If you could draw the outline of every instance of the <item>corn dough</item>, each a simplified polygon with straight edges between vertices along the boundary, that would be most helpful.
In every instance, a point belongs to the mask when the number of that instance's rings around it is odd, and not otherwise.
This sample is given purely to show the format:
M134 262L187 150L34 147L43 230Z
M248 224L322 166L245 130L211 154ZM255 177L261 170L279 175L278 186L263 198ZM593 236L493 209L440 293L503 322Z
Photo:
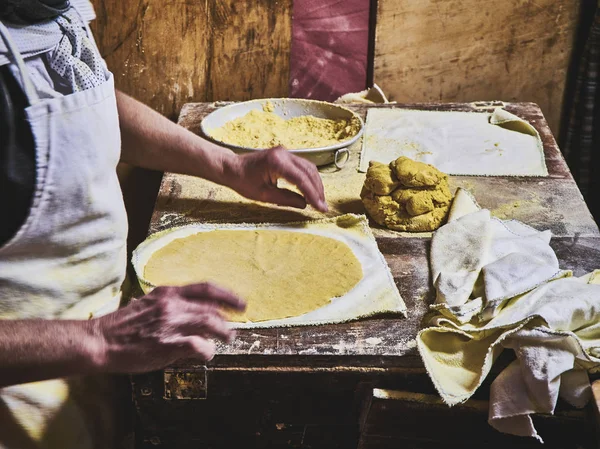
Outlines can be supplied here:
M318 148L338 144L353 137L359 132L361 125L358 118L330 120L311 116L304 116L296 117L286 120L274 113L272 104L267 103L263 111L253 110L241 117L228 122L221 127L211 131L210 136L214 139L225 143L242 147L257 149L265 149L280 146L290 149L301 149Z
M298 316L315 310L329 303L331 299L348 293L363 277L361 264L348 246L339 240L303 232L264 230L249 231L241 230L216 230L196 234L175 240L153 254L145 267L144 278L154 285L176 286L200 282L212 282L237 294L247 302L247 310L242 314L229 311L225 314L230 321L241 322L258 322Z
M452 198L448 183L448 177L431 165L415 161L405 157L401 157L388 164L371 161L361 194L361 198L366 210L375 222L390 229L409 232L421 232L432 231L438 228L446 218Z

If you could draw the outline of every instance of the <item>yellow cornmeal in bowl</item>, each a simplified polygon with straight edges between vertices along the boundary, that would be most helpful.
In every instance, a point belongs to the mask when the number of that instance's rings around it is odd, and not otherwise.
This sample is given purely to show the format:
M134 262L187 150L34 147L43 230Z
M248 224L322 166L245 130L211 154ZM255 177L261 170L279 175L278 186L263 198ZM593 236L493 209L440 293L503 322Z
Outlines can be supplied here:
M210 136L217 141L236 146L255 149L266 149L278 146L282 146L288 149L305 149L325 147L341 143L352 138L360 131L361 125L360 121L356 116L349 119L325 119L307 115L292 118L287 120L274 113L272 104L267 103L263 111L257 110L251 111L242 117L229 121L225 125L210 132Z

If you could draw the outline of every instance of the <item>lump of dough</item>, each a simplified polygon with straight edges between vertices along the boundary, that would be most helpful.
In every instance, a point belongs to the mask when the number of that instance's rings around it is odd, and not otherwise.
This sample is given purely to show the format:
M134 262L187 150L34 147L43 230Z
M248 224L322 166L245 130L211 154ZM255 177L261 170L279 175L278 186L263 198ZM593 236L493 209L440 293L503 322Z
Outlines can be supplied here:
M433 203L431 194L426 191L422 191L410 197L406 203L406 209L410 216L414 216L421 215L432 211L435 207Z
M452 195L450 191L447 179L443 179L437 186L430 188L399 188L391 193L392 198L400 204L404 204L408 202L410 198L422 192L426 192L430 197L435 207L449 204L452 199Z
M410 232L426 232L435 230L442 224L446 217L449 208L449 204L435 208L427 213L414 216L410 215L404 206L395 201L390 195L383 196L375 195L367 189L363 188L361 196L364 205L367 212L375 222L390 229L399 231Z
M403 216L399 215L389 218L386 225L389 229L407 232L426 232L435 230L441 226L446 218L450 206L444 206L434 209L428 213L416 216Z
M368 213L375 222L382 226L386 226L387 218L400 213L401 205L397 202L393 200L391 196L387 195L382 196L373 194L372 192L365 187L364 186L361 194L361 198Z
M365 182L365 186L371 191L379 195L388 195L398 187L399 181L389 165L378 162L371 161L369 165Z
M411 232L424 232L436 230L446 218L452 198L448 183L448 176L430 165L414 161L405 157L401 157L387 165L376 162L371 162L361 194L361 198L368 213L375 222L390 229Z
M409 187L431 187L436 185L447 176L431 165L412 160L406 157L401 157L390 163L397 177L402 185Z

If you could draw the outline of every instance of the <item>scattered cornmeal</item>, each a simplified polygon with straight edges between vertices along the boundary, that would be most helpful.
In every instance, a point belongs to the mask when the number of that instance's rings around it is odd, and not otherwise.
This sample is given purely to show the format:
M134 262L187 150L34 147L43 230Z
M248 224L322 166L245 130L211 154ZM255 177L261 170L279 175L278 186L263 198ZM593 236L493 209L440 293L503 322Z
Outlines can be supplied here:
M371 161L368 169L361 196L365 208L374 221L381 225L393 230L412 232L424 232L436 230L446 219L452 197L449 187L447 175L441 172L431 165L415 161L405 157L401 157L388 164Z
M192 283L211 282L233 292L248 302L244 313L226 312L228 320L236 322L257 322L298 316L318 309L330 303L331 299L342 296L349 292L363 277L362 266L348 245L336 239L310 233L274 230L217 230L208 232L202 232L174 240L154 253L145 267L144 277L154 285L178 286Z
M232 145L256 149L265 149L277 146L282 146L288 149L301 149L318 148L337 144L352 138L359 132L361 125L358 118L330 120L306 115L285 120L273 112L274 108L271 103L267 103L262 111L254 110L241 117L228 122L223 126L210 132L210 136L214 139Z

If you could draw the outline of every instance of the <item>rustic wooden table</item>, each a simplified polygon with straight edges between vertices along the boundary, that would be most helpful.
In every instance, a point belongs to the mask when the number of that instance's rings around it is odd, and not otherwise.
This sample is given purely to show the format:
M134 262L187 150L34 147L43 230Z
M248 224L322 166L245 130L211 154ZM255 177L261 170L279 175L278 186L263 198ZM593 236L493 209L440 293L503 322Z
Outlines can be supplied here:
M249 447L374 448L397 447L401 438L408 447L438 447L471 446L463 437L465 419L482 424L470 425L474 448L483 439L496 442L494 447L529 447L532 442L498 434L487 425L486 386L466 405L450 410L439 401L422 365L416 349L415 336L433 298L428 261L429 234L406 235L373 226L373 231L409 310L407 319L389 316L336 325L239 331L235 343L220 346L218 354L206 367L192 360L181 360L163 372L133 378L141 447ZM542 136L549 177L451 177L451 187L462 187L472 192L480 204L500 218L515 218L538 229L550 229L554 235L551 244L564 268L573 270L576 276L600 267L600 232L589 212L538 106L530 103L505 104L507 110L530 122ZM150 228L151 233L190 222L286 222L315 218L316 212L277 208L249 202L224 188L199 179L167 173L163 177ZM340 172L329 167L321 169L332 216L350 212L364 213L358 196L364 175L356 171L360 144L353 146L348 164ZM555 417L540 417L537 423L542 434L555 435L546 442L560 441L560 448L584 445L584 412L566 409ZM357 105L349 107L365 118L368 107L398 107L428 110L490 112L494 104L410 104L373 106ZM178 123L198 134L201 119L221 104L185 104ZM437 420L436 432L430 432L433 419ZM566 444L560 435L572 435Z

